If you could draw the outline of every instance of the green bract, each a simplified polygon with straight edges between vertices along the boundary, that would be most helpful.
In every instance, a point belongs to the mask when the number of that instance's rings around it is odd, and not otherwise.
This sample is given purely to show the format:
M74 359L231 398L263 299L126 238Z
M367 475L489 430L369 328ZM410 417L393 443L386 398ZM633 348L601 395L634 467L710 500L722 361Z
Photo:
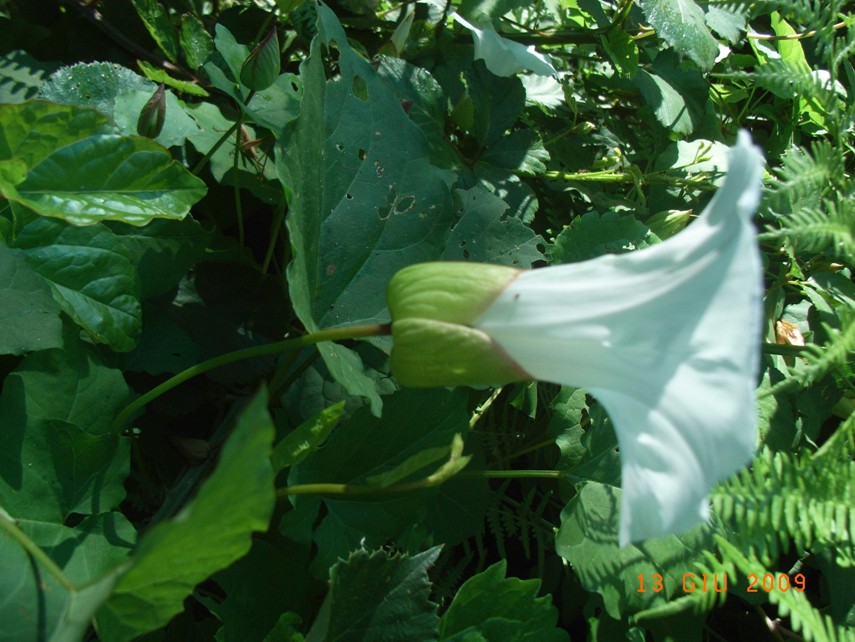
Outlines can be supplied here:
M166 114L166 99L165 86L162 82L152 96L146 103L141 111L137 125L137 134L150 138L155 138L159 135L163 128Z
M525 380L530 378L486 333L470 326L521 271L503 266L454 262L419 264L403 269L394 276L388 288L388 302L393 321L392 326L394 345L391 357L393 373L402 385L413 387L449 386L473 384L502 383Z
M276 30L274 27L263 40L253 50L243 64L240 75L241 82L252 90L261 91L271 86L279 75L280 69L280 48Z

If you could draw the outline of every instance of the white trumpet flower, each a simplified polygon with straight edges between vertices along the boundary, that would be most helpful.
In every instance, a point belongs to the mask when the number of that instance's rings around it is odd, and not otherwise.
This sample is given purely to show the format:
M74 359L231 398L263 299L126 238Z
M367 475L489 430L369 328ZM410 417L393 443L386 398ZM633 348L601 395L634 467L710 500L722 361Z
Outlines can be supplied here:
M489 71L498 76L505 77L513 76L522 71L528 70L537 75L549 76L558 73L545 56L537 52L533 46L526 46L498 35L490 24L483 29L479 29L467 21L457 13L453 13L451 17L472 33L475 47L475 60L483 59Z
M675 236L652 247L622 255L609 255L582 262L528 271L475 264L434 263L411 266L396 274L389 286L393 338L392 371L403 385L420 386L503 383L532 379L585 388L605 406L617 433L621 455L623 489L619 539L622 544L685 530L708 519L708 494L712 485L736 472L752 458L756 442L755 392L762 318L762 271L752 218L759 201L763 159L747 133L740 132L737 145L731 150L726 181L697 220Z

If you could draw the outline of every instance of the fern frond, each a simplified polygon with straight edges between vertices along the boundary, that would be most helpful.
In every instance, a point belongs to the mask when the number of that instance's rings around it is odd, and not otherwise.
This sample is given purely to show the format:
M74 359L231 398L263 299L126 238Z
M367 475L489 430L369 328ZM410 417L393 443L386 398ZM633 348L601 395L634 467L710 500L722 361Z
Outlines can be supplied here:
M465 544L455 550L448 548L444 549L436 563L431 574L433 578L432 591L435 597L440 604L450 603L463 581L464 573L475 558L475 554L469 546Z
M502 508L503 499L511 480L505 480L500 488L494 495L494 500L486 511L485 516L488 531L492 534L496 544L497 551L502 558L506 557L505 541L508 537L508 533L502 516L503 511Z
M855 414L849 416L837 429L834 433L813 456L815 461L822 459L831 459L834 464L852 460L855 456Z
M765 449L755 459L752 468L720 484L712 497L713 509L732 532L731 541L770 566L781 550L786 551L793 543L800 552L812 549L827 549L833 553L838 564L845 567L855 564L855 546L851 537L855 532L855 461L831 462L826 458L798 457Z
M812 144L810 153L799 147L793 147L782 156L780 167L773 169L776 179L769 186L769 191L773 198L773 204L782 210L792 212L807 206L817 207L822 204L824 198L833 192L842 179L846 175L844 155L826 141L819 141Z
M818 380L828 372L837 367L845 367L849 359L849 355L855 353L855 310L841 308L837 314L841 325L840 329L833 328L825 324L823 326L829 336L829 341L820 348L813 346L811 350L805 354L805 358L808 363L808 367L801 370L796 377L802 385L807 385Z
M839 208L833 203L826 203L826 211L808 207L780 219L781 228L775 229L769 225L766 232L758 236L762 242L788 242L796 253L817 253L824 252L832 257L850 261L855 260L855 216L850 203L844 203Z
M836 625L830 617L819 612L809 601L804 592L792 590L786 591L775 590L766 593L770 602L777 605L780 615L789 617L792 628L799 633L809 642L852 642L855 638L852 631ZM746 556L738 548L721 536L716 536L716 543L724 559L733 563L744 577L751 575L761 577L770 572L753 556Z

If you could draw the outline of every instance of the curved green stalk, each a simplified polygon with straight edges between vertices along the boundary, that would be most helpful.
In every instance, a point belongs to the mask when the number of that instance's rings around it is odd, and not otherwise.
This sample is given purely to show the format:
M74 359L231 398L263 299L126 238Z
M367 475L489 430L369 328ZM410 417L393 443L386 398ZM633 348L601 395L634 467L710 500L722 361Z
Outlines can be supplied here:
M446 481L452 476L482 479L517 478L533 478L556 479L568 476L561 471L555 470L484 470L480 471L455 471L453 475L434 474L423 479L382 487L356 484L336 483L315 483L287 486L277 490L277 497L301 495L358 495L404 493L429 488L440 485Z
M391 330L389 325L374 324L374 325L343 327L320 330L300 337L238 350L215 357L190 367L172 377L130 403L116 418L113 425L114 430L118 431L133 414L155 399L188 380L198 375L224 365L246 359L275 354L316 344L325 341L335 341L388 334Z

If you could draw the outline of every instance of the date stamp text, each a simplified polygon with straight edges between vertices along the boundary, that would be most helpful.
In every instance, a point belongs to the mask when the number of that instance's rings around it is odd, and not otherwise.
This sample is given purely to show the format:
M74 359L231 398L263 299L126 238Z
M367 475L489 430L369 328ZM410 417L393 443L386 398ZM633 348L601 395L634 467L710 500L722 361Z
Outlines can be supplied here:
M767 573L762 575L748 574L746 592L755 593L787 592L791 590L798 592L804 592L806 588L805 574L797 573L792 576L781 573ZM681 588L684 593L709 592L723 593L728 591L728 575L724 573L684 573L681 578ZM636 593L644 593L650 591L656 593L661 592L665 587L666 578L660 574L656 573L651 575L640 574L636 577L637 581Z

